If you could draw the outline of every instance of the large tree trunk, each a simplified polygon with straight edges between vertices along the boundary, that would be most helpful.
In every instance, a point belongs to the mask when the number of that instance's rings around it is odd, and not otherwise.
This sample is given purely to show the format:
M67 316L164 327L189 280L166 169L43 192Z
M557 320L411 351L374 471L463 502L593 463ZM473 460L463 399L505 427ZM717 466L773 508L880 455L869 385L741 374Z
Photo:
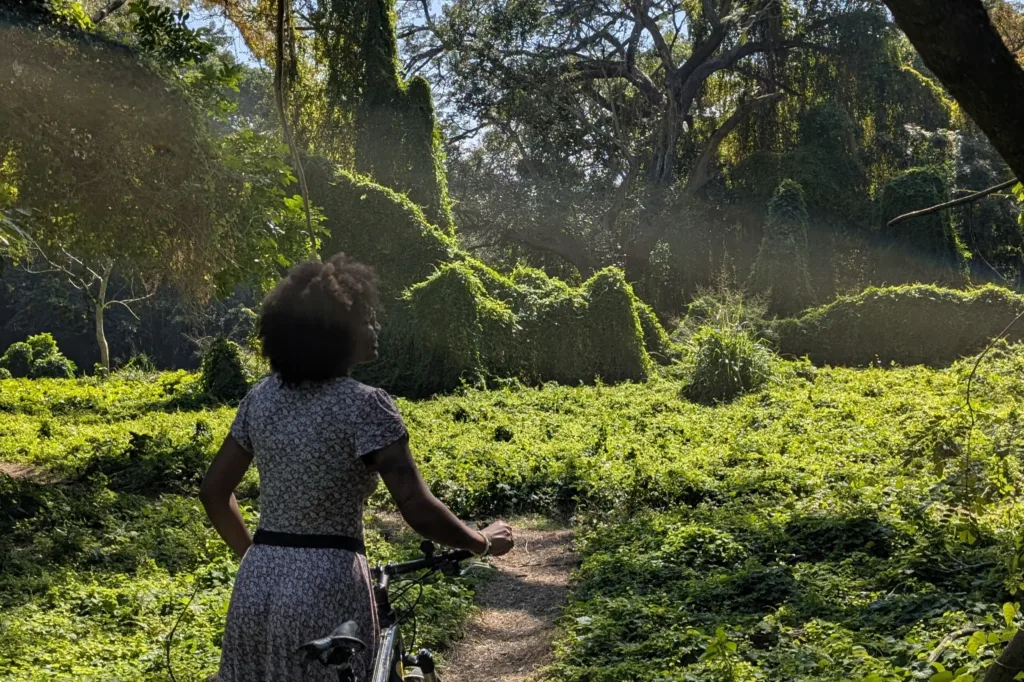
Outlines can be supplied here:
M989 667L984 678L983 682L1010 682L1017 679L1017 674L1024 670L1024 632L1019 631L1013 637L997 660Z
M1021 117L1024 112L1024 72L1000 37L980 0L885 0L897 23L917 49L928 68L939 78L963 109L973 118L1017 176L1024 179L1024 128L1021 124Z

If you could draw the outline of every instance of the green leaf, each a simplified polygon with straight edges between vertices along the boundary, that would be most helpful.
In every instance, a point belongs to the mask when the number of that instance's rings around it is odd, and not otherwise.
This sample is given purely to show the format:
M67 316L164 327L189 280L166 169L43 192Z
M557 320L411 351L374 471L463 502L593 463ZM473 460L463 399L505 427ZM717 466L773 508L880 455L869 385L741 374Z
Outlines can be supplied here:
M975 632L967 643L967 652L972 656L976 656L980 648L987 643L988 639L985 633L981 632Z
M1002 610L1003 616L1007 627L1011 626L1017 614L1017 609L1012 603L1004 603Z
M929 682L951 682L954 680L954 676L951 672L943 670L943 671L937 673L929 678Z

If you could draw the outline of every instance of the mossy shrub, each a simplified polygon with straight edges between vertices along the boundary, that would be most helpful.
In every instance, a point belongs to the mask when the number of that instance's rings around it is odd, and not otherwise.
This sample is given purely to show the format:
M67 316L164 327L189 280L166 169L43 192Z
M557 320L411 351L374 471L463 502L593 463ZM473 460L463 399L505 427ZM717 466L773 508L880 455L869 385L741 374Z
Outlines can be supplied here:
M562 280L550 277L542 270L525 266L519 265L510 274L510 279L515 285L522 305L530 305L531 301L548 300L555 298L570 295L572 288Z
M476 259L460 253L458 261L479 280L488 295L504 302L513 307L519 307L522 296L521 288L510 277L506 276Z
M690 341L690 354L686 368L687 382L683 390L684 397L692 401L707 405L728 402L746 393L759 389L772 377L772 352L741 329L705 327L697 331Z
M948 180L940 168L911 168L890 180L884 185L879 203L878 234L882 252L879 257L876 275L882 282L892 285L910 283L937 283L949 286L959 286L967 283L967 269L964 248L957 237L948 212L938 212L905 220L891 227L886 224L895 217L941 203L949 198Z
M0 367L9 371L14 378L25 378L29 377L32 369L33 356L32 349L26 342L17 342L10 345L0 360Z
M13 377L12 373L6 368L0 366L0 380L7 379L12 379Z
M28 337L26 342L32 351L32 357L34 361L42 360L59 354L58 344L52 335L48 331Z
M1024 307L1024 297L1002 287L989 286L967 291L940 288L932 285L914 285L897 287L870 288L857 295L840 298L830 304L814 309L797 319L780 320L776 325L780 352L785 356L807 357L817 365L865 366L878 362L884 364L945 366L962 357L981 352ZM1024 341L1024 321L1009 329L1008 340Z
M445 265L424 282L415 285L393 306L381 335L381 361L360 370L359 377L406 396L423 396L450 390L464 381L513 378L532 383L551 381L569 384L589 383L599 378L609 382L646 379L654 366L645 346L644 328L638 312L643 308L619 270L608 269L575 289L535 271L528 278L520 271L518 281L533 282L535 287L518 286L516 282L469 258Z
M760 249L749 279L748 288L769 298L769 312L779 315L791 315L804 309L814 300L808 264L807 211L801 187L790 179L781 183L768 207L768 216Z
M359 261L372 265L380 276L382 293L385 301L396 299L409 286L427 279L437 267L455 258L457 246L453 239L427 220L422 210L403 195L375 183L364 177L341 170L322 160L313 160L307 173L313 201L324 209L325 226L330 232L321 249L322 256L328 256L341 251Z
M249 379L245 370L241 348L235 343L223 337L219 337L210 343L202 358L200 378L200 387L205 395L219 402L235 402L244 397L249 387Z

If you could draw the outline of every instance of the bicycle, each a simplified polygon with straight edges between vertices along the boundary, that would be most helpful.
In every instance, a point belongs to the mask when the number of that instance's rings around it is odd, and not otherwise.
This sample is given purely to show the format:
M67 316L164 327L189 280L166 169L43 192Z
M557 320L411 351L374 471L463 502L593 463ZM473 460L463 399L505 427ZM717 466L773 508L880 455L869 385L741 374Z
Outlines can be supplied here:
M401 576L426 571L423 575L417 577L401 594L424 581L436 572L451 576L461 572L463 563L475 555L463 549L435 554L433 542L424 541L420 547L424 557L415 560L375 567L371 572L374 582L374 592L381 630L380 645L375 655L370 682L438 682L432 652L423 648L414 656L406 652L399 626L403 619L391 605L389 587ZM366 649L366 644L360 639L356 622L346 620L329 635L304 644L298 650L308 662L318 662L336 670L339 682L358 682L350 665L353 655ZM414 612L418 598L409 611Z

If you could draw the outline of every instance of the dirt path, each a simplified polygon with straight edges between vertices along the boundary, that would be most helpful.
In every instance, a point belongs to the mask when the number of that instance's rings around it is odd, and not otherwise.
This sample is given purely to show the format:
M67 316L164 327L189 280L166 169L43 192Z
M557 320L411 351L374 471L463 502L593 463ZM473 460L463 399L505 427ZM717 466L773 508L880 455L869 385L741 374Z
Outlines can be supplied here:
M570 530L534 520L512 521L517 537L517 546L508 556L491 559L498 573L481 588L477 601L480 611L468 624L466 637L446 654L447 665L439 672L443 682L522 682L550 661L551 643L557 632L555 623L566 601L568 580L577 560L572 551Z
M52 477L48 476L44 470L38 467L31 465L0 461L0 474L6 475L14 479L26 479L38 482L49 482Z

